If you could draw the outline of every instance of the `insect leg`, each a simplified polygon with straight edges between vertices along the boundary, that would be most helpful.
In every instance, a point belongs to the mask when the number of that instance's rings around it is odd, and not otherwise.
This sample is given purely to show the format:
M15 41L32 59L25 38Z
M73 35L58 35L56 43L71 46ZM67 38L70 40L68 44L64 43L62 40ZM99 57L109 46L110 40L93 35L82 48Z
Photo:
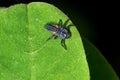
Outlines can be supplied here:
M57 39L58 37L59 36L54 36L54 39Z
M49 37L46 41L47 41L53 38L55 36L53 35Z
M65 42L65 39L62 39L61 41L61 45L66 51L67 49Z
M60 19L58 23L59 26L62 26L63 23L61 19Z

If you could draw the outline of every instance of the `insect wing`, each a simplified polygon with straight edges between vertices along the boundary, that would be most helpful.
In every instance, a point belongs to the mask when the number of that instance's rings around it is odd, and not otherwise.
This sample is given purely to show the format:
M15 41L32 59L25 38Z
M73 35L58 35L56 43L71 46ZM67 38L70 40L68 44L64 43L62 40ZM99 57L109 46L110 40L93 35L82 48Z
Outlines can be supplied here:
M53 34L57 34L56 33L58 30L58 28L50 24L48 24L44 27Z

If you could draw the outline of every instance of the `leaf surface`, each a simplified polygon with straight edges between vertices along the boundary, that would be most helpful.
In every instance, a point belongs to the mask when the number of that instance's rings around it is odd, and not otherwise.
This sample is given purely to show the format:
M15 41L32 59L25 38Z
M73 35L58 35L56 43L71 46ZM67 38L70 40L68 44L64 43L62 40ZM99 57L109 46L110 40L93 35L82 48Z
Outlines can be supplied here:
M58 23L59 19L62 19L64 23L68 18L64 13L57 8L52 5L46 3L40 2L42 3L36 2L34 2L27 5L23 4L21 4L15 5L8 8L1 12L0 19L0 80L89 80L89 71L84 50L80 36L76 28L75 27L71 27L71 31L72 35L68 40L67 38L65 42L68 49L66 51L60 44L61 38L56 39L52 39L48 41L46 41L52 34L47 31L44 27L47 23L51 22ZM71 20L68 24L72 23Z

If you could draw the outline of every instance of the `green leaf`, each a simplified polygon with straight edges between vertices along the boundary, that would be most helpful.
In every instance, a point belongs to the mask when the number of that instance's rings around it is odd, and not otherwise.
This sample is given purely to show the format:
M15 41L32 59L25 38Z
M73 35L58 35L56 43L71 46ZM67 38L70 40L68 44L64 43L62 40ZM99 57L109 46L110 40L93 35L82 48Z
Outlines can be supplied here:
M91 80L119 80L118 77L114 71L111 66L100 52L96 47L87 40L85 39L83 39L83 43L85 48L87 58L90 70Z
M0 12L6 8L4 7L0 7Z
M75 26L71 28L72 37L68 39L66 39L67 50L64 49L60 44L61 39L58 39L60 38L54 40L52 39L46 42L46 41L52 34L49 33L44 27L46 23L53 22L58 23L59 19L62 19L64 23L68 18L66 15L54 6L49 4L45 3L34 2L27 5L23 4L20 4L12 6L8 8L1 12L0 17L0 80L89 80L89 71L83 46L80 36ZM70 20L69 24L72 23Z

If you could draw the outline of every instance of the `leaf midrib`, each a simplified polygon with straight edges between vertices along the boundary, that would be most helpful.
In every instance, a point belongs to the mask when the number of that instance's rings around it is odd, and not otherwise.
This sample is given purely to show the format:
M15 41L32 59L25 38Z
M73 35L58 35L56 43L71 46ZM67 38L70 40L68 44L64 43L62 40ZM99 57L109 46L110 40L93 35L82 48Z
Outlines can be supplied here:
M26 14L27 18L27 22L28 36L28 41L29 53L30 67L31 72L30 70L31 73L29 74L31 75L30 80L36 80L35 77L35 62L34 61L35 53L32 48L32 37L29 35L31 35L30 32L30 24L29 17L30 19L29 14L29 8L27 4L26 6L26 10L27 16Z

